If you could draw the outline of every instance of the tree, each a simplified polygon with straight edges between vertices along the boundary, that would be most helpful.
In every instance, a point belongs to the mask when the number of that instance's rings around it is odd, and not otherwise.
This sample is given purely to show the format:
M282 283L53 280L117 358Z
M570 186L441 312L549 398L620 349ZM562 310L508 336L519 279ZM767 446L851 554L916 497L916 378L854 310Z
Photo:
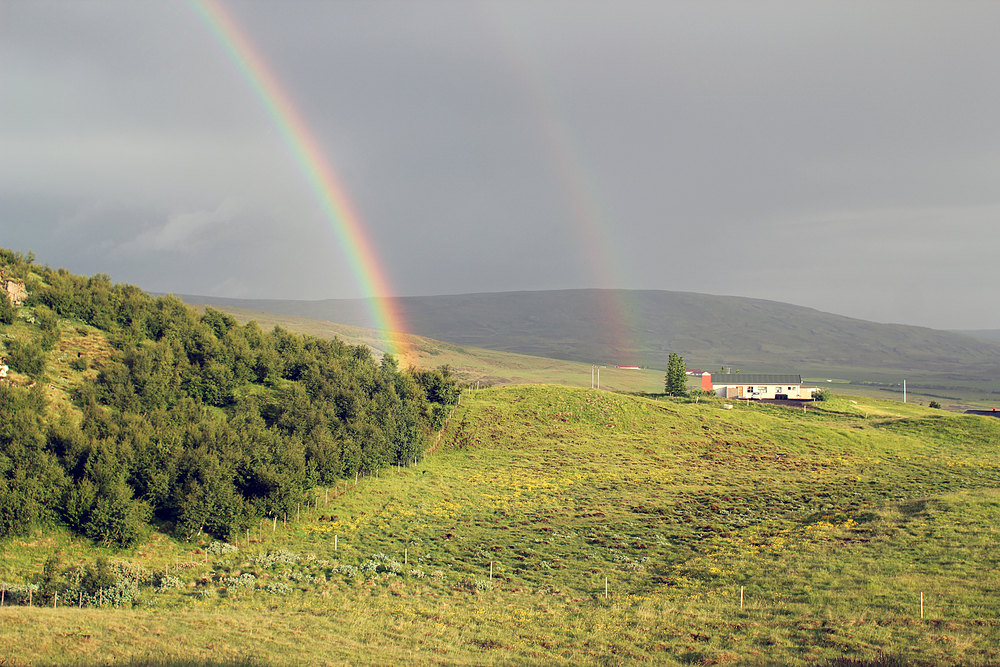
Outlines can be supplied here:
M687 383L686 368L684 360L679 354L674 353L670 353L668 360L668 366L665 378L665 393L671 396L687 396Z
M6 344L8 352L8 359L12 369L36 379L40 379L44 373L46 364L46 356L40 343L36 341L27 342L16 339L7 339Z
M0 324L12 324L16 320L17 310L10 300L8 293L4 290L0 290Z

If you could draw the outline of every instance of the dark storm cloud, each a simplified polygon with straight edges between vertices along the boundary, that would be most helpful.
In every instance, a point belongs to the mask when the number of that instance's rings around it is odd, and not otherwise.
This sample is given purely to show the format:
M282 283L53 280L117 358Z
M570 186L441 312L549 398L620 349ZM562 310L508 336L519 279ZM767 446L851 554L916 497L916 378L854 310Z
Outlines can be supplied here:
M994 3L706 2L414 2L227 2L226 7L285 88L343 181L399 293L407 295L600 286L669 289L765 297L860 317L949 328L1000 328L999 307L984 304L998 235L1000 160L1000 7ZM41 260L85 273L104 272L152 290L253 297L322 298L362 296L337 240L277 128L196 12L182 2L0 3L0 245L35 250ZM606 244L595 252L580 210L595 219ZM620 283L604 285L600 264L610 265Z

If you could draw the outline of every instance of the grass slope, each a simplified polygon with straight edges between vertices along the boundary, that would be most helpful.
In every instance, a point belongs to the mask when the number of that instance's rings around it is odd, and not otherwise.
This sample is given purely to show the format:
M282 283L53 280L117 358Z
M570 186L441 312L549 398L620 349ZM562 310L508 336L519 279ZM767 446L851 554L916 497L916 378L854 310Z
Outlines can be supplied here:
M837 399L804 412L760 404L726 409L721 401L652 400L587 389L519 385L466 394L425 462L332 490L316 490L317 504L287 524L262 525L238 553L208 557L203 550L158 536L126 556L153 571L167 567L183 584L161 592L145 587L140 608L125 610L5 608L0 629L10 664L103 664L155 655L160 659L226 660L250 656L268 664L436 665L813 664L848 659L889 665L887 656L916 665L993 664L1000 659L997 516L1000 505L1000 422L874 399ZM91 547L57 532L4 543L1 578L11 581L57 550L68 563L95 557Z
M104 332L78 321L61 320L59 324L60 337L53 350L46 354L47 381L42 386L52 411L76 420L79 416L79 410L73 405L73 398L85 381L95 379L99 370L112 356L113 350ZM14 339L24 342L32 341L37 332L20 320L7 327L0 341L0 350L6 351L5 339ZM28 386L34 384L31 378L14 370L9 370L9 383L18 386ZM70 365L75 362L79 365L76 369Z

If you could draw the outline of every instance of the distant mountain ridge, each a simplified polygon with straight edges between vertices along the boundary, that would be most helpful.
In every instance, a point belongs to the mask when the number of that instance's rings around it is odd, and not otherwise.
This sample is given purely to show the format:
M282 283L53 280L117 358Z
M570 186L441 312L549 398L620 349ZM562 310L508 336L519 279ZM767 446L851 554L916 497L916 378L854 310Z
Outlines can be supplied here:
M957 333L992 342L996 342L1000 343L1000 329L982 329L978 330L949 330L953 333Z
M682 354L690 365L711 369L726 365L764 372L808 372L815 369L844 368L884 369L893 372L919 369L953 379L984 379L1000 377L1000 344L958 333L904 325L882 324L826 313L810 308L767 300L672 291L579 289L575 290L510 292L395 298L394 306L413 334L461 345L604 365L635 364L664 369L670 352ZM184 301L316 318L356 326L370 326L371 303L367 299L307 301L242 299L179 295ZM618 304L624 322L610 322L599 315L610 298ZM611 334L621 328L624 335Z

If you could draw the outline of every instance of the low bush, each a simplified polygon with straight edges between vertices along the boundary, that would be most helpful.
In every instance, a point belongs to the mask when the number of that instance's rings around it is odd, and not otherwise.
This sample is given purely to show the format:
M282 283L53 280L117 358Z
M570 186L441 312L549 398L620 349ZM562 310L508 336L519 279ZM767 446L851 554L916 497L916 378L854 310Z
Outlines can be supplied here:
M238 552L239 548L232 544L218 541L213 541L206 549L207 553L218 556Z

